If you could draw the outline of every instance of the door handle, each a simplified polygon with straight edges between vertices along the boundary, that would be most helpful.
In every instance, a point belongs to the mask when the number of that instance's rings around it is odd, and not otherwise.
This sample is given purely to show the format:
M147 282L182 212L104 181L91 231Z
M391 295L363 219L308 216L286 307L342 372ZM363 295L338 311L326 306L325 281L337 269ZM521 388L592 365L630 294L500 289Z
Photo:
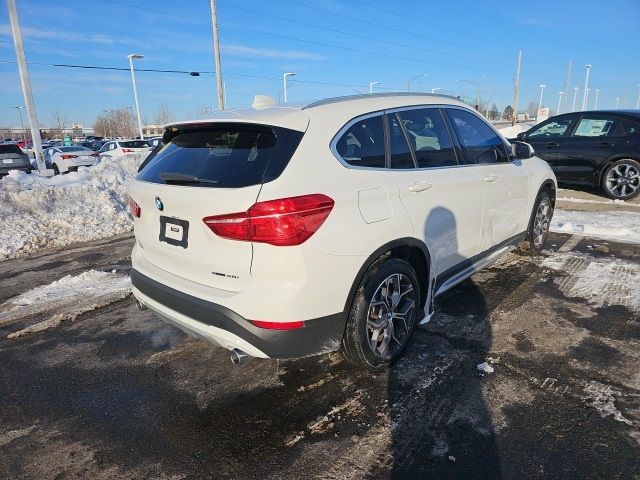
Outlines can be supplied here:
M554 142L550 142L546 144L547 149L548 148L555 148L559 147L559 144Z
M427 182L417 182L412 185L408 187L409 191L414 192L419 192L427 190L433 187L433 184L431 184Z
M484 177L484 181L488 183L492 183L498 180L500 178L496 175L491 174Z
M607 142L604 142L597 144L597 147L602 148L611 147L612 145L611 143Z

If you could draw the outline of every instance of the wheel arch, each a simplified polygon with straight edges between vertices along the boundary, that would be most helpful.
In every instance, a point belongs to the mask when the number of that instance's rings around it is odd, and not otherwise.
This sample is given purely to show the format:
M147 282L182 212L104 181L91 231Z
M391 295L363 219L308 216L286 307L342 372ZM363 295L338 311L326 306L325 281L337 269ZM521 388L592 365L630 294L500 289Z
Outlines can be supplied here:
M392 256L407 261L416 272L420 285L420 306L424 308L428 295L428 290L430 281L431 257L428 248L424 242L414 237L406 237L391 241L381 246L372 253L361 266L353 282L345 304L344 310L347 315L351 308L355 295L364 275L374 262L386 255Z
M640 163L640 155L631 153L617 153L608 158L600 167L598 175L598 188L602 187L603 178L605 173L610 166L617 161L622 160L628 159L633 160Z

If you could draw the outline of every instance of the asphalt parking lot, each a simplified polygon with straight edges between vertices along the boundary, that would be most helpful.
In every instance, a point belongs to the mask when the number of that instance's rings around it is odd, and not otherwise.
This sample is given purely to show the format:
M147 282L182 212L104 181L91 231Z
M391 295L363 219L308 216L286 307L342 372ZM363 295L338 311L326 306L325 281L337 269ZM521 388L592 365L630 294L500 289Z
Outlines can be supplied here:
M231 365L227 352L190 337L135 308L132 297L117 300L51 329L7 339L7 335L39 320L43 313L3 321L0 307L0 478L235 478L239 479L462 478L640 478L640 301L628 287L640 278L640 246L552 233L543 257L511 255L440 297L433 322L416 332L406 356L385 374L371 375L351 368L338 354L288 361L254 359L239 368ZM123 237L0 263L0 303L36 285L90 269L128 273L131 238ZM598 203L564 202L562 208L591 209L622 208ZM590 199L589 194L562 191L558 197Z

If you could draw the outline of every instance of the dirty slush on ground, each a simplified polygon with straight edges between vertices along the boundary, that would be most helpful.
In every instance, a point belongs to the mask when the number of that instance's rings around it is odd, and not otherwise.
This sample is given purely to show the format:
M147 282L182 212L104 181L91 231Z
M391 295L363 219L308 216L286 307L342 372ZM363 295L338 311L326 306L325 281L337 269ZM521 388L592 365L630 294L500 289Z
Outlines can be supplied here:
M254 359L242 367L232 367L225 351L189 337L134 307L131 296L85 314L50 330L8 340L7 335L35 320L28 318L0 326L0 478L143 478L332 479L367 478L640 478L640 379L639 358L640 318L632 307L603 305L565 294L577 267L563 272L547 267L541 259L512 255L437 299L437 315L427 327L417 330L406 356L387 372L373 375L349 367L338 354L288 361ZM127 273L131 240L126 238L46 254L32 258L5 262L0 266L2 300L75 271L91 268ZM592 259L611 257L639 266L640 248L553 234L549 240L549 258L566 253Z

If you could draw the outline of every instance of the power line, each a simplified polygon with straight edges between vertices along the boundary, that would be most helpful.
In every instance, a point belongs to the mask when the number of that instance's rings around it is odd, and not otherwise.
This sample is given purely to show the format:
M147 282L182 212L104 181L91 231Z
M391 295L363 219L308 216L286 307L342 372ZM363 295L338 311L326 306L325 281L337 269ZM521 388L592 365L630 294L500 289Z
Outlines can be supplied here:
M500 52L491 51L467 45L461 44L423 35L416 33L394 28L387 25L384 25L353 17L317 7L309 5L292 0L281 0L288 3L306 8L353 21L365 24L386 30L413 36L424 39L457 47L474 50L485 53L512 58L512 54L507 54Z
M487 62L510 67L512 65L503 62L499 62L492 60L481 59L453 54L451 53L428 49L392 41L384 40L377 38L337 29L309 23L272 14L222 2L218 2L219 5L223 5L227 7L239 10L285 21L305 26L345 35L353 37L377 42L394 46L412 49L438 55L448 56L465 60L478 61Z
M364 54L373 55L402 60L445 67L500 74L500 76L505 72L482 70L475 67L463 66L429 61L413 58L375 52L352 48L315 41L258 30L225 23L220 23L221 27L244 31L269 36L332 48ZM204 20L177 14L170 12L152 9L114 0L99 0L106 3L128 7L145 11L203 23L210 24L210 22Z

